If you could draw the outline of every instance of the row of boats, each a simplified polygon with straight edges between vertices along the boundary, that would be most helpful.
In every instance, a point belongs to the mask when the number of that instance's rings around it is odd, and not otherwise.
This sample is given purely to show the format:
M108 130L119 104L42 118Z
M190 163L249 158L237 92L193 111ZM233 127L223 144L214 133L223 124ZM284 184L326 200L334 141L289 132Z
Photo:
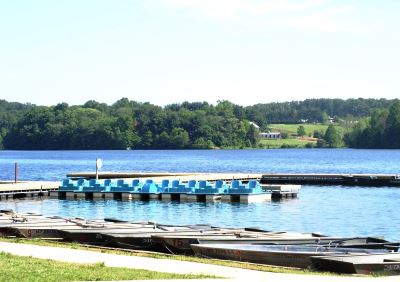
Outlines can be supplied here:
M320 234L310 233L280 232L268 231L257 228L223 228L206 225L174 225L158 224L154 222L130 222L113 219L86 220L81 218L64 218L56 216L45 216L38 214L16 214L11 211L0 211L0 236L10 237L41 238L128 249L195 255L209 258L224 259L298 268L312 268L318 270L345 273L358 273L367 274L373 272L387 272L400 273L400 255L398 251L400 243L391 243L381 238L369 237L359 237L349 238L324 236Z
M187 182L182 182L179 180L172 180L166 179L158 183L151 179L143 181L136 179L129 180L121 179L114 180L114 179L99 180L93 179L89 180L83 179L76 180L64 179L59 188L59 192L92 193L145 193L149 193L153 194L158 193L183 193L206 194L247 194L262 193L264 192L260 183L255 180L250 180L247 184L243 184L240 180L233 180L228 183L222 180L218 180L213 183L203 180L198 181L194 180L190 180Z

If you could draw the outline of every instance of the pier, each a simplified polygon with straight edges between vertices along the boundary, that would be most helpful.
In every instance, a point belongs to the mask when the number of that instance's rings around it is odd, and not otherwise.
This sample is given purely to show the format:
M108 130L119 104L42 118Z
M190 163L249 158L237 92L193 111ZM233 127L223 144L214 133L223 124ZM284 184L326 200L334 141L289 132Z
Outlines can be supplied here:
M79 192L59 192L58 197L64 198L109 199L134 200L140 199L141 200L184 201L199 202L212 202L216 201L229 202L240 202L244 203L265 201L273 199L290 198L296 198L300 189L300 185L286 185L278 184L273 185L264 183L260 185L261 189L258 193L248 193L244 190L242 193L218 192L213 191L203 192L167 192L147 193L136 193L125 191L83 193ZM251 181L256 181L262 183L263 174L225 173L185 173L141 172L123 172L102 172L98 174L98 179L118 179L118 181L132 181L132 179L149 179L161 183L167 179L178 179L181 183L186 184L191 181L204 181L214 183L217 181L223 181L229 183L235 181L239 181L245 184ZM96 175L90 172L82 172L80 173L71 173L66 175L71 179L94 179ZM52 193L52 197L57 197L56 193Z
M373 187L380 186L387 186L400 187L400 174L262 174L261 181L262 183L277 184L288 184L311 185L333 185L356 186L369 186Z
M15 198L35 197L50 196L50 191L54 191L58 190L60 182L40 181L21 181L17 182L11 181L0 181L0 200L17 199Z
M87 180L82 178L75 180L69 179L65 179L60 186L59 190L50 192L51 198L70 199L80 199L99 200L104 199L123 200L127 201L132 200L150 200L173 201L200 202L213 202L217 201L228 202L239 202L243 203L268 201L274 198L283 198L296 197L300 188L298 185L263 185L257 180L246 177L247 182L236 179L232 176L208 175L206 179L212 179L212 181L204 180L195 180L192 175L188 180L161 177L161 179L148 178L142 179L138 178L118 179L112 179L108 178L104 180L91 179ZM230 181L226 181L222 179L230 179Z
M335 185L358 186L369 186L373 187L380 186L400 186L400 174L331 174L327 173L323 174L313 173L251 173L247 174L243 173L175 173L153 172L126 172L122 173L108 172L101 172L98 179L103 179L124 178L128 179L133 178L150 178L155 179L168 178L178 178L184 181L190 179L213 181L219 179L228 181L234 179L245 181L252 180L257 180L264 184L285 184L308 185ZM78 173L70 173L66 176L72 179L78 179L80 178L91 179L95 178L95 173L91 172L82 172Z

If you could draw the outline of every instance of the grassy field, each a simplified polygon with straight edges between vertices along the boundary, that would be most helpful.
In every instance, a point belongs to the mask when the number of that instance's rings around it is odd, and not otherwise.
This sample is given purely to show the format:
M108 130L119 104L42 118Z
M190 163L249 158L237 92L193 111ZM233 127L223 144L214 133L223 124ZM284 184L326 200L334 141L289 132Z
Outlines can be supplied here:
M16 281L20 282L27 281L98 281L127 280L171 279L184 279L209 278L212 276L198 275L188 275L172 274L125 268L106 267L102 264L82 264L66 263L29 257L22 257L0 252L0 281Z
M316 142L302 140L293 138L288 138L290 139L264 139L260 140L260 144L265 148L273 149L278 148L305 148L305 147L308 143L312 143L315 147L316 143Z
M308 137L313 136L314 131L318 131L324 134L329 125L323 124L270 124L269 127L272 132L288 133L289 138L285 139L280 139L276 140L270 139L262 139L259 144L264 148L274 149L277 148L304 148L311 145L315 147L317 142L315 141L304 140L291 136L293 135L297 135L297 130L299 126L303 126L307 135L303 137ZM336 129L342 137L345 132L345 128L339 125L335 125Z
M314 131L320 131L325 132L328 127L328 125L324 124L270 124L269 127L272 131L285 132L289 134L296 134L297 130L300 125L304 126L306 133L307 136L312 135ZM335 125L335 126L339 133L343 134L344 132L344 128L339 125Z

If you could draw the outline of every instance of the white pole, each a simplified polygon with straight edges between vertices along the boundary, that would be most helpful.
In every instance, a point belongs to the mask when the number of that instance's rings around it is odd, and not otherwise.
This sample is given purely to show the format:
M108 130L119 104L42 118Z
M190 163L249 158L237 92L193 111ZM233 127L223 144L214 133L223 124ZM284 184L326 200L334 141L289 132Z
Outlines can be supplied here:
M98 165L98 157L96 160L96 180L98 180L98 168L99 170Z

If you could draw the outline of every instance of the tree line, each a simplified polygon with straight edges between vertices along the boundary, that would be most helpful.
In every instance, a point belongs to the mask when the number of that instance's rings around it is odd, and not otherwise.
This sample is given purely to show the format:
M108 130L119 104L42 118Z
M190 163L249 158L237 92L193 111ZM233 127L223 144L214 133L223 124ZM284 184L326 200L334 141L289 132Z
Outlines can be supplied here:
M3 119L1 125L2 147L6 149L17 149L34 150L47 149L51 150L64 149L163 149L208 148L239 148L256 146L258 139L258 132L249 123L246 119L239 119L234 112L236 106L227 101L221 101L215 106L205 103L186 103L170 105L163 108L149 103L140 103L123 98L119 100L110 106L106 104L93 101L89 101L80 106L70 106L64 102L51 107L29 105L9 104L4 101L0 105L0 109ZM10 112L19 112L14 117Z
M349 147L360 148L377 148L400 149L400 102L397 101L387 108L376 110L371 117L362 119L354 126L353 130L344 136L344 140Z
M332 117L336 119L348 119L354 121L354 129L339 140L333 126L321 137L328 147L336 147L344 143L348 146L358 148L399 148L400 117L399 102L395 100L378 99L309 99L304 101L294 102L261 104L245 107L226 101L220 101L215 105L204 102L185 102L162 107L148 103L142 103L123 98L110 105L91 100L82 105L73 106L63 103L52 106L40 106L10 102L0 99L0 147L4 149L38 150L43 149L141 149L234 148L257 147L259 140L259 131L248 122L252 121L259 125L261 131L267 131L269 123L291 123L308 122L323 123Z

